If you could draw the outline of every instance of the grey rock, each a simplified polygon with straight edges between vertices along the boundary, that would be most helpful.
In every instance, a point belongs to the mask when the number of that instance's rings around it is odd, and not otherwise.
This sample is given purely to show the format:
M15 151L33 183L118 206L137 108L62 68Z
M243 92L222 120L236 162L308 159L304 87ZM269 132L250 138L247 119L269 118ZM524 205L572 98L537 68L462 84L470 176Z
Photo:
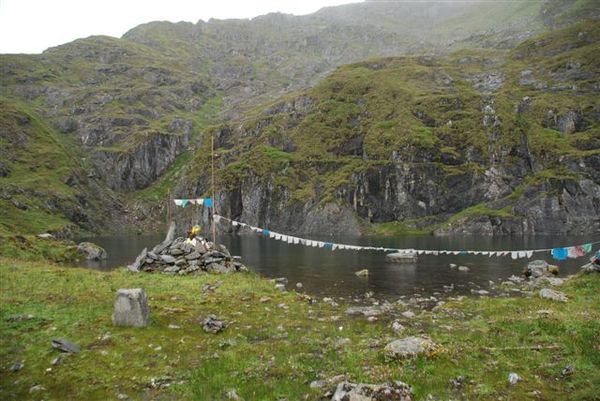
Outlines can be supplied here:
M77 250L88 260L101 260L107 258L107 252L101 247L93 243L89 242L82 242L77 246Z
M413 392L411 387L405 383L398 381L380 384L356 384L345 381L337 385L336 389L331 401L377 401L381 400L390 401L412 401Z
M55 239L55 236L51 234L47 233L41 233L43 234L38 234L37 237L43 239Z
M234 389L227 391L225 394L225 400L238 401L243 401L243 397L242 399L237 393L235 389Z
M147 253L147 248L144 248L142 252L140 253L132 265L128 265L128 269L133 272L139 272L144 260L146 259L148 252Z
M568 301L568 297L563 293L559 291L553 290L548 288L544 288L539 291L539 294L540 298L552 300L562 302L566 302Z
M470 268L466 266L459 266L458 269L458 271L463 272L469 272L470 270Z
M279 277L281 278L276 278L273 280L275 283L282 284L288 284L288 279L284 277Z
M176 259L173 256L169 255L161 255L160 258L164 263L171 264L175 263Z
M548 266L549 266L547 262L543 260L536 260L529 262L525 269L525 275L531 278L538 278L543 276L548 275Z
M405 311L401 313L402 316L409 319L414 318L416 316L414 312L410 311Z
M301 282L297 282L296 284L296 288L298 289L302 289L303 288L303 284Z
M114 312L112 318L114 324L118 326L146 327L149 323L149 309L146 296L143 289L139 288L135 289L119 289L116 294L116 299L114 305Z
M52 347L59 350L60 351L70 353L79 353L80 349L79 345L65 339L59 339L52 339L51 342Z
M285 285L283 284L276 284L275 287L275 289L281 291L281 292L285 292L286 290Z
M216 333L220 332L226 329L227 327L227 323L219 319L214 315L210 315L205 319L204 319L202 323L203 325L203 329L205 332Z
M45 387L39 384L35 385L34 385L29 389L29 393L34 393L42 391L45 391L46 389Z
M561 371L561 376L563 377L567 377L571 376L575 373L575 369L576 370L574 366L570 364L567 364Z
M169 226L169 228L167 234L165 238L164 243L171 242L174 240L176 225L175 221L172 221Z
M185 258L188 260L192 260L199 259L201 256L200 252L194 251L185 256Z
M363 269L356 272L354 273L359 277L367 277L369 274L369 270L367 269Z
M417 253L415 252L397 252L393 253L390 253L385 256L387 262L396 263L415 263L417 260Z
M362 316L369 317L378 316L384 313L384 310L381 308L373 306L359 306L355 307L350 307L346 310L346 314L353 316L360 315L364 315Z
M516 373L514 372L510 372L508 376L508 380L511 385L515 385L520 381L522 381L522 377Z
M385 356L388 358L395 359L408 358L423 354L427 354L433 351L437 348L436 344L428 338L424 337L411 336L396 340L386 345L384 349Z
M392 323L391 327L394 332L398 334L405 330L405 327L398 321L396 320Z
M117 399L120 400L128 400L130 398L127 394L121 393L120 392L117 396Z
M9 370L12 372L17 372L23 369L24 365L22 362L17 362L12 365Z

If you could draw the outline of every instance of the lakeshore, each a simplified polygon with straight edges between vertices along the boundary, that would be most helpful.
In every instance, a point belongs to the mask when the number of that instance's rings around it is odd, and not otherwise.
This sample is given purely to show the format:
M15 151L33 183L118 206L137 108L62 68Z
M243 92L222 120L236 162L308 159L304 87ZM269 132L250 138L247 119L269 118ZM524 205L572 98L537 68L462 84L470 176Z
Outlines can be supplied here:
M106 273L46 262L47 254L35 251L35 255L18 254L0 259L0 348L1 364L0 399L154 399L161 400L182 399L307 400L329 399L340 381L377 384L401 380L412 387L412 400L474 399L479 400L505 399L594 400L600 387L598 336L600 332L600 275L583 275L567 280L559 289L569 297L566 303L539 298L537 287L513 297L496 298L485 296L447 297L432 308L423 306L418 298L387 302L365 297L360 305L333 298L312 297L288 285L283 293L275 283L252 273L214 274L181 277L158 274L135 274L122 269ZM116 289L144 287L149 299L151 322L148 328L113 327L111 317ZM429 339L434 346L414 357L390 358L388 344L409 337ZM62 337L81 346L78 354L63 354L52 348L51 340ZM226 328L219 333L204 332L201 321L211 314L226 322ZM55 259L61 260L60 247L52 241Z

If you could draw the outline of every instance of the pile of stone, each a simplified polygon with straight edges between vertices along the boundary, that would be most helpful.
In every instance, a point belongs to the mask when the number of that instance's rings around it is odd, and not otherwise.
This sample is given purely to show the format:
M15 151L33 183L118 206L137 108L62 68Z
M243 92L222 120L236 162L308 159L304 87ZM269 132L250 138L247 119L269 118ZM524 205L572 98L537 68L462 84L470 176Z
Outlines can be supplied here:
M184 275L191 274L199 274L207 272L224 273L247 271L246 267L241 262L241 256L232 256L226 247L219 244L215 245L198 237L192 241L182 238L177 238L173 240L167 240L156 246L150 251L144 249L133 264L128 266L129 270L136 272L142 271Z

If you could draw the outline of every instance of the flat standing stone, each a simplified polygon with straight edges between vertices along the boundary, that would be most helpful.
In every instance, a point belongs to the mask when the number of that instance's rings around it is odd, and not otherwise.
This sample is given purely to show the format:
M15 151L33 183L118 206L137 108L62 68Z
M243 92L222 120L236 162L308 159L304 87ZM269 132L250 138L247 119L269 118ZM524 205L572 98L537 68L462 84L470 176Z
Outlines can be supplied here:
M135 289L118 289L114 306L114 312L112 318L114 324L118 326L123 326L144 327L148 325L149 321L149 309L146 296L142 288Z

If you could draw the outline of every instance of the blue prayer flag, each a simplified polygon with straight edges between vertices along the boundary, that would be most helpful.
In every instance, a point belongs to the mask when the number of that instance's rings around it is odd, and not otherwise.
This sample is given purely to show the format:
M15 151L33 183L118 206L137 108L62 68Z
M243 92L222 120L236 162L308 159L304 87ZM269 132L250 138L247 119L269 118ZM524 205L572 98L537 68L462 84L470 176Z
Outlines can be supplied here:
M333 249L333 243L327 242L324 244L324 248L329 249Z
M205 198L203 204L208 208L212 208L213 204L213 202L212 198Z
M263 235L268 236L269 236L270 232L269 230L265 229L263 229L262 232Z
M568 255L568 249L566 248L556 248L552 249L552 254L553 258L560 261L565 260L567 259Z

